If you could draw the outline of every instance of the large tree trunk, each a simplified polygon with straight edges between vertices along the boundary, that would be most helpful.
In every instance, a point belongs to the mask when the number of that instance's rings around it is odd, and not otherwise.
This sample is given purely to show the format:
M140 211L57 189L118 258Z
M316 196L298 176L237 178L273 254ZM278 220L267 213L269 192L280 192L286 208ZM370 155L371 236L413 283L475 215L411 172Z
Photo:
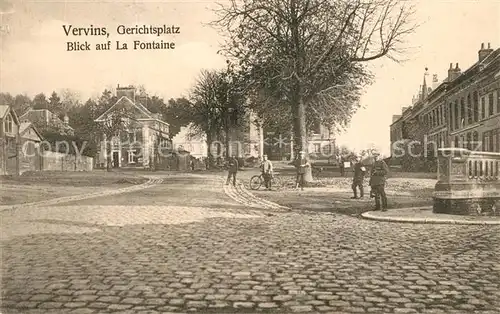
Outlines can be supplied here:
M308 141L306 123L306 118L305 105L300 95L300 93L296 93L299 94L293 101L293 124L295 152L296 152L295 156L297 157L299 151L304 151L306 158L309 158L308 145ZM304 179L307 182L313 182L311 167L307 167Z
M212 169L213 167L213 163L212 146L213 141L212 137L212 134L209 132L206 133L207 152L207 170Z
M290 25L291 33L291 37L293 45L292 51L294 62L294 69L292 99L292 106L294 134L294 141L297 148L296 152L301 151L305 152L305 157L309 160L308 144L306 120L306 110L304 102L301 78L303 73L305 57L303 47L301 44L300 25L299 12L299 1L295 0L292 0L290 4L290 9L291 21ZM313 182L311 167L307 167L304 178L305 182Z

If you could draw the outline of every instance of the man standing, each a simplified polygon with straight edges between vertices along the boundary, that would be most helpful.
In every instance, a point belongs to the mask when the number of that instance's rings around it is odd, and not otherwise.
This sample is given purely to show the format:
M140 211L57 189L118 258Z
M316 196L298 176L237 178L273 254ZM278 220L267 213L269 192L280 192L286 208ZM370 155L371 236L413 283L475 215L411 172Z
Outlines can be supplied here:
M234 155L229 159L228 166L228 170L229 170L227 179L226 184L226 185L230 185L229 184L232 176L233 180L233 186L236 186L236 177L238 170L239 166L238 161Z
M301 190L304 190L304 184L305 182L304 177L306 172L306 168L311 166L308 160L306 159L304 151L300 151L297 159L295 163L296 170L297 170L296 184L296 188L297 190L300 184Z
M360 156L356 156L355 159L354 169L354 173L352 187L354 193L354 197L350 197L353 199L357 199L357 188L359 187L360 194L360 198L363 198L364 194L363 183L366 170L361 161L361 160Z
M374 161L371 172L370 185L375 198L376 205L375 210L381 210L380 198L382 201L382 211L387 211L387 199L386 195L385 190L386 177L389 172L389 169L387 165L384 161L380 159L380 154L377 152L373 153Z
M340 174L343 178L345 173L344 157L342 156L340 156L339 161Z
M273 166L267 155L263 155L263 160L261 164L261 171L265 184L266 189L271 190L271 181L273 169Z

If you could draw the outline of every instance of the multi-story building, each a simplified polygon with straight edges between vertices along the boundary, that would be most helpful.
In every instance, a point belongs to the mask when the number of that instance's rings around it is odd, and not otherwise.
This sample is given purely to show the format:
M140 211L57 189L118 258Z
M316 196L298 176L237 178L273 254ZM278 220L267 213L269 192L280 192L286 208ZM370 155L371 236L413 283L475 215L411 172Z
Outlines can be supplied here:
M166 154L163 150L172 150L172 145L169 133L169 124L161 119L160 114L156 114L149 111L146 107L142 105L140 97L136 97L136 88L132 86L124 87L118 86L116 90L117 102L99 117L95 121L98 123L107 123L115 113L122 115L120 112L126 112L125 123L126 126L122 129L118 130L118 134L109 139L104 133L100 145L100 150L96 159L98 166L105 166L109 157L112 163L113 167L149 167L151 163L160 155L159 150Z
M483 43L478 53L478 61L462 73L458 63L450 65L447 78L439 84L434 81L434 88L428 88L425 79L418 97L413 102L411 107L403 109L402 115L394 115L391 127L391 150L394 156L395 148L402 143L407 144L411 140L419 142L421 147L426 149L427 153L441 147L458 147L491 152L500 152L500 49L493 50L489 43L487 49ZM405 147L406 152L409 147Z

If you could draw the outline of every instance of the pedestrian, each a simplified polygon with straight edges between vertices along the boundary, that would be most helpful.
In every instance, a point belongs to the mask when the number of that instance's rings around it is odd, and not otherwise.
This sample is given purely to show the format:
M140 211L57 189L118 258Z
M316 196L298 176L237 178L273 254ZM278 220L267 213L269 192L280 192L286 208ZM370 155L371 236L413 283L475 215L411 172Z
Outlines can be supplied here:
M353 169L354 169L353 174L354 172L353 178L352 189L354 193L354 197L350 197L353 199L357 199L357 189L359 188L360 193L360 197L358 198L363 198L364 196L364 192L363 183L366 171L366 169L362 163L361 160L360 156L355 156L355 163Z
M296 172L297 170L296 183L296 188L297 190L300 185L302 191L303 190L304 190L305 181L304 179L306 171L306 168L310 167L310 164L305 155L305 151L300 151L298 157L295 162Z
M343 156L341 156L340 159L339 163L340 169L340 174L343 178L345 174L345 163L344 165L345 160Z
M263 177L266 189L271 190L271 180L273 173L273 166L271 161L269 160L267 155L263 155L263 160L260 166L261 168L261 173Z
M380 153L374 151L373 155L374 161L371 172L370 182L371 192L370 194L374 196L375 200L375 210L387 211L387 199L385 191L386 176L387 176L389 172L389 168L385 162L380 158Z
M239 166L238 161L234 155L229 159L228 164L228 175L226 183L226 185L229 185L230 184L231 176L233 179L233 186L236 186L236 177L238 170Z

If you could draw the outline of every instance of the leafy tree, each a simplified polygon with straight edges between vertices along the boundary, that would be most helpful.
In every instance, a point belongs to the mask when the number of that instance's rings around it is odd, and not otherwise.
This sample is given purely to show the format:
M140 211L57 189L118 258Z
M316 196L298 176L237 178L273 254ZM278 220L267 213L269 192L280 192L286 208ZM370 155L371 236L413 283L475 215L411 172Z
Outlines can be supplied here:
M114 96L111 90L105 89L99 98L97 102L100 111L103 113L116 103L118 99L115 95Z
M189 100L184 97L173 99L169 99L165 108L163 112L163 119L169 124L169 128L171 137L175 136L180 130L180 128L189 125L193 120L189 113L189 109L191 108L191 104Z
M0 104L11 105L14 103L14 97L9 93L0 93Z
M192 135L206 134L208 153L209 158L213 157L212 146L214 140L224 138L226 142L226 149L229 149L228 141L230 129L235 128L242 124L245 113L243 102L243 94L238 92L239 80L231 71L209 71L203 70L200 75L191 93L189 105L182 111L181 116L183 121L191 121L193 124Z
M23 115L25 113L30 109L32 105L32 101L30 97L26 95L19 94L14 97L14 102L12 105L13 108L18 115L19 116Z
M296 148L307 152L307 127L315 120L340 128L344 128L358 107L362 88L371 82L372 78L364 62L386 57L397 60L397 55L403 51L398 46L416 27L411 21L413 9L407 6L407 2L394 0L271 0L231 0L228 5L222 5L218 11L220 18L213 23L226 34L228 39L223 52L227 57L238 61L239 68L248 82L247 92L264 95L265 102L253 102L254 106L272 107L271 112L281 112L284 120L292 122ZM313 179L310 173L305 177L308 181Z
M40 93L40 94L35 95L33 101L33 109L49 109L49 102L46 98L46 97L44 93Z
M0 104L8 105L11 106L18 116L22 115L31 108L32 103L31 98L26 95L19 94L15 96L13 96L9 93L0 93Z
M66 110L68 110L76 106L81 106L82 104L80 101L80 96L79 92L68 88L63 88L65 89L61 89L60 94L61 101L63 106Z
M53 91L49 99L48 110L50 111L61 119L62 119L67 112L66 108L63 107L63 102L62 104L61 99L58 94L54 91Z
M75 131L75 135L79 137L81 140L86 141L86 144L88 156L95 157L98 150L97 146L99 142L99 135L97 132L98 128L97 124L94 120L99 117L100 111L96 101L92 99L88 99L83 106L74 106L69 109L68 114L71 124Z

